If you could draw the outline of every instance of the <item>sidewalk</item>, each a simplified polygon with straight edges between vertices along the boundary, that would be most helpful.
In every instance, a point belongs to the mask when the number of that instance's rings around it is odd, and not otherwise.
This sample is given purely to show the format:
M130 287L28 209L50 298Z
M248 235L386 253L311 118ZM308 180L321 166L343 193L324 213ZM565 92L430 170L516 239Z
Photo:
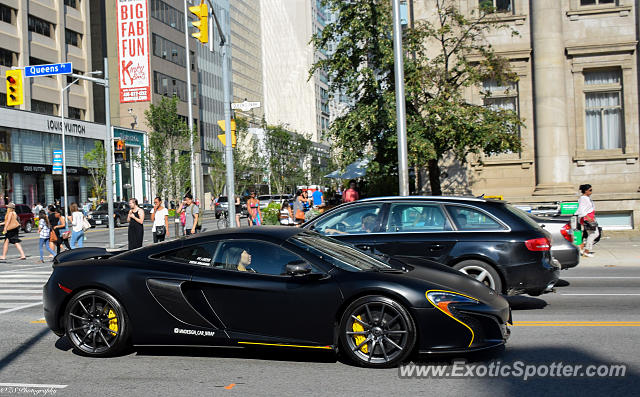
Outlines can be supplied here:
M603 236L598 244L594 245L594 256L590 258L588 257L581 257L579 267L592 267L635 266L640 265L640 231L636 230L628 231L604 231Z

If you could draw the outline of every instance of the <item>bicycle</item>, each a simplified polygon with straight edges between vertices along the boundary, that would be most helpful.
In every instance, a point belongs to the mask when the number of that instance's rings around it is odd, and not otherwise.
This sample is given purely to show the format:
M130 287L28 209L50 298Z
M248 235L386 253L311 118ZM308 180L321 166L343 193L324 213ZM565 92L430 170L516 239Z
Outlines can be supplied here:
M230 225L230 223L228 215L228 211L223 211L220 217L217 221L217 228L219 229L228 228Z

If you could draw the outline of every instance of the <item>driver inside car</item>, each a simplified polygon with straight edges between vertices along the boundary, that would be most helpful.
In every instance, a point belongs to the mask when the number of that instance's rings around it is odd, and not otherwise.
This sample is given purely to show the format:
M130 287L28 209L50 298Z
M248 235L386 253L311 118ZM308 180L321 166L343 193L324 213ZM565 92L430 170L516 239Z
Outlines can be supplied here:
M241 248L237 247L230 247L227 251L225 261L226 265L226 269L230 270L257 272L250 267L251 261L251 255L245 250Z
M361 222L361 226L360 230L354 230L354 232L359 232L372 233L376 226L377 215L372 213L367 213L362 217ZM329 234L350 234L349 232L343 231L336 229L330 228L324 229L324 233Z

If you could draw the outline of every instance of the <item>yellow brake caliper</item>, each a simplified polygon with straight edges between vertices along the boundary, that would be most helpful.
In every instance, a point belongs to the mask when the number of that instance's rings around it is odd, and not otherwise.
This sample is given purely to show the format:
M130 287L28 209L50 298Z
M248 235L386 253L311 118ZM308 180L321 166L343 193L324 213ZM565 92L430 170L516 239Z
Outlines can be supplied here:
M118 324L117 317L115 313L111 308L108 313L108 318L110 318L114 317L113 319L109 320L109 329L114 332L113 333L114 335L117 333L118 329Z
M355 321L354 320L352 327L353 331L356 332L363 332L364 330L363 326L359 323ZM354 340L357 346L364 342L366 338L362 335L354 335ZM364 344L360 349L363 353L368 354L368 345ZM361 316L359 315L356 317L360 320L361 320Z

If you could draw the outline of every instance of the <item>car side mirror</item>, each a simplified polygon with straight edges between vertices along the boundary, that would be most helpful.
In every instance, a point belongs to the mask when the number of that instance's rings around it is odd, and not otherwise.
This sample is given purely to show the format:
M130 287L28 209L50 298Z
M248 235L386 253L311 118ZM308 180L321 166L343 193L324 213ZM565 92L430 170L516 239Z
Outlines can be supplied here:
M312 270L311 266L307 263L301 260L296 260L286 264L286 274L292 276L300 276L310 274Z

